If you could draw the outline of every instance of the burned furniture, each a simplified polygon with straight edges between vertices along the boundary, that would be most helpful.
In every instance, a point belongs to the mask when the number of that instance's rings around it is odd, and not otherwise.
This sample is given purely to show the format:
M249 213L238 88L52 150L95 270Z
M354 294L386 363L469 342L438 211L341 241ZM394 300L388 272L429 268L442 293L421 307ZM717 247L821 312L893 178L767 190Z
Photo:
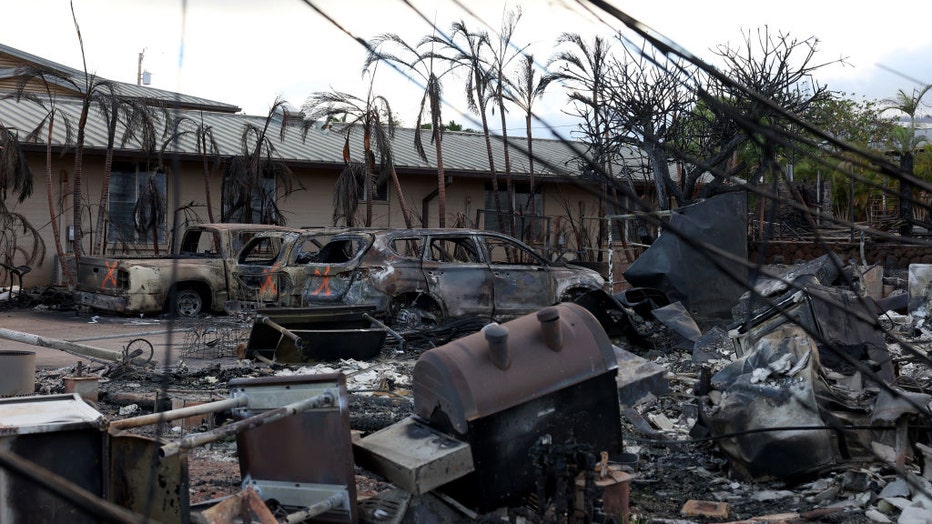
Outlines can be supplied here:
M490 324L481 331L423 353L415 366L413 374L415 420L452 442L469 444L471 466L456 455L460 477L436 488L463 505L479 512L520 504L538 491L540 477L535 474L535 451L548 447L587 447L597 453L604 451L615 457L623 450L616 379L617 367L612 344L596 318L583 307L570 303L563 303L503 324ZM403 468L386 468L385 451L368 449L368 436L356 444L364 454L380 455L382 469L375 471L398 477ZM396 449L393 453L404 454L405 449Z

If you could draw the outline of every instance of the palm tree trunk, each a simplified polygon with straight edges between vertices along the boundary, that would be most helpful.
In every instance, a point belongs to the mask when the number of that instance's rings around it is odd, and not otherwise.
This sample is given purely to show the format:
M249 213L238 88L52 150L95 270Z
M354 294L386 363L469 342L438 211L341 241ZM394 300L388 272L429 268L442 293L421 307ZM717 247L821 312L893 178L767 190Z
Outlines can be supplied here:
M105 230L105 218L109 212L109 182L111 177L113 156L113 147L111 143L107 149L103 174L101 192L95 231L96 231L97 237L92 250L92 254L102 254L105 244L106 237Z
M443 161L441 141L439 130L435 139L435 145L437 162L438 182L438 202L439 228L445 228L446 202L445 177L443 165Z
M69 290L73 289L75 285L75 278L71 271L71 268L66 259L62 245L59 224L59 216L56 212L56 208L54 196L54 188L52 170L52 156L53 118L49 118L48 135L46 153L46 176L47 196L54 242L57 256Z
M504 153L504 163L506 178L506 184L508 199L508 212L509 230L512 237L515 237L514 202L514 191L511 168L507 128L506 123L504 100L501 84L499 82L497 98L499 103Z
M73 250L76 264L82 253L82 214L81 214L83 154L85 131L89 109L89 102L86 101L83 106L78 125L75 151L73 197L73 223L74 231Z
M411 229L412 227L410 212L407 206L395 168L392 165L390 172L393 188L399 203L405 223L406 228Z
M215 223L213 212L210 185L210 175L207 157L205 153L202 157L202 166L205 188L205 195L208 218L210 223ZM201 151L207 152L207 141L206 137L202 136L198 138L201 142Z

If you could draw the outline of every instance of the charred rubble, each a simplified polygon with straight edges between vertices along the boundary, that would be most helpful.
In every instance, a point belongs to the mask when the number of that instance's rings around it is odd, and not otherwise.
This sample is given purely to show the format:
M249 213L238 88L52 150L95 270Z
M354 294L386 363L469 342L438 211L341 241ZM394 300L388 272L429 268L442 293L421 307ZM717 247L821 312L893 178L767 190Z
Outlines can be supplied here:
M89 491L93 502L46 500L74 520L114 518L176 522L498 522L725 522L752 519L783 522L926 522L932 511L932 377L929 357L932 268L914 264L906 274L882 275L883 268L859 265L830 253L799 265L734 269L728 264L699 263L710 256L747 258L741 224L731 224L736 203L724 198L720 203L674 214L671 222L698 235L710 222L718 232L711 251L673 235L661 235L624 277L633 286L616 294L599 291L499 324L458 323L429 331L400 331L368 320L366 311L269 311L254 317L239 339L211 339L210 348L234 344L233 354L212 354L215 365L161 371L124 362L83 370L103 379L94 401L66 391L64 379L76 370L36 373L35 396L0 399L8 448L33 450L20 458L0 451L8 483L2 494L9 509L25 519L45 511L23 496L47 469L67 478L45 481L65 500ZM235 462L233 477L214 497L192 499L204 456ZM54 451L74 447L73 438L87 446L83 477L56 470L63 461ZM197 399L171 398L183 388L203 391ZM664 263L677 257L696 258L683 276L683 265ZM24 404L40 417L16 419ZM363 324L336 325L333 314L346 321L365 320ZM36 454L37 441L56 443ZM325 341L327 352L306 356ZM31 472L22 457L40 466Z

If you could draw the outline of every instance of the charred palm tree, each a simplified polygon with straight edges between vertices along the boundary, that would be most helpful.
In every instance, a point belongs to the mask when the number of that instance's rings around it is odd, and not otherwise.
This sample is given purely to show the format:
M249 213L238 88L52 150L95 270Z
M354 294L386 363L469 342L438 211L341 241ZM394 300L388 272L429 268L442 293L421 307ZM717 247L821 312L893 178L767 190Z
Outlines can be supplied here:
M141 185L137 201L133 208L134 230L144 238L150 234L152 235L153 249L155 255L159 256L159 226L164 223L166 215L166 203L165 198L156 180L156 173L149 172L147 176L145 183Z
M887 109L902 113L910 119L908 125L895 129L893 144L894 149L899 157L900 174L898 179L899 189L899 217L901 221L900 233L905 236L910 235L912 230L914 196L913 191L914 181L914 155L920 145L926 141L925 137L917 132L916 116L919 110L922 98L932 89L932 83L913 90L911 94L900 89L894 97L884 100Z
M335 130L345 135L344 159L348 166L352 163L349 148L349 139L354 129L360 128L363 134L364 162L367 172L357 179L363 182L365 189L367 209L365 226L371 226L372 216L372 202L371 197L375 187L390 178L407 228L411 228L411 217L395 169L391 141L394 135L395 124L388 100L381 96L373 95L370 87L369 95L363 100L350 94L341 92L318 92L311 95L303 106L306 117L302 131L302 139L306 139L307 134L317 121L334 122ZM359 193L355 192L339 196L335 194L334 198L346 199L355 198ZM354 167L347 172L346 168L340 176L348 176L358 174L358 168ZM338 188L345 190L353 189L348 185L337 183ZM379 156L379 162L375 162L375 151Z
M287 102L279 98L275 100L261 126L250 122L245 124L241 139L241 154L225 160L223 169L224 179L223 183L224 207L221 220L225 222L254 223L285 225L286 221L278 206L278 184L282 184L282 197L286 197L293 192L304 188L295 179L293 174L286 164L277 157L277 150L270 134L270 129L278 114L286 107ZM282 118L279 139L283 139L287 129Z
M33 175L25 159L17 133L6 127L0 121L0 261L10 266L15 266L14 259L20 256L19 262L29 266L44 257L45 249L41 237L26 217L9 209L6 205L6 198L11 195L20 204L33 193ZM32 239L31 246L27 249L29 243L21 237L26 236Z
M211 223L215 222L215 216L213 212L212 195L210 181L211 175L217 172L221 166L221 160L219 146L213 132L213 127L207 124L201 114L198 120L184 116L174 119L172 124L171 141L180 140L187 135L192 135L195 141L195 149L201 160L205 191L205 197L208 219Z
M467 72L465 91L468 109L479 116L486 145L486 149L490 170L493 196L496 214L496 223L501 231L502 210L497 171L495 165L488 116L488 104L492 97L493 73L482 55L492 48L486 32L473 32L468 29L463 20L451 25L450 40L431 37L437 44L448 46L452 52L450 59L456 68L465 68Z
M145 152L155 151L157 144L157 122L160 114L163 121L169 117L163 109L151 106L141 100L122 96L102 96L99 92L95 98L96 105L107 127L107 140L103 175L95 230L96 234L91 253L103 253L107 238L106 227L109 210L109 189L115 145L121 121L123 131L120 142L123 147L131 140L136 141Z
M535 205L535 169L534 165L532 123L534 102L543 96L548 86L554 79L553 75L545 74L538 76L533 55L524 54L516 71L516 77L512 84L513 88L512 93L507 98L524 112L529 175L529 197L526 206L528 213L532 216L536 214Z
M444 173L442 145L443 129L441 109L442 95L442 78L450 69L437 73L435 69L436 55L434 51L434 42L430 39L425 39L417 46L412 46L395 34L383 34L372 40L368 46L369 50L364 67L366 69L379 62L387 62L393 67L404 70L404 72L418 76L424 83L415 129L414 146L421 160L428 161L421 132L425 117L429 120L429 127L431 131L431 140L434 144L438 179L438 203L439 227L445 228L446 202L446 177ZM428 47L428 52L418 51L421 46ZM427 216L422 218L425 225Z
M10 192L20 204L33 193L33 175L25 159L17 133L6 127L0 121L0 208L6 209L5 202Z
M496 44L492 49L492 62L494 85L494 90L493 94L500 116L503 147L503 158L508 198L509 224L511 236L515 236L514 206L515 202L514 186L512 176L506 118L506 94L511 91L507 71L511 65L512 61L523 55L527 46L520 48L515 48L512 41L515 29L522 15L520 7L506 13Z
M46 154L46 185L48 205L53 236L60 266L68 287L73 288L75 281L71 266L67 261L63 247L59 225L62 204L56 205L52 169L52 154L56 125L60 123L64 129L64 144L71 144L73 135L73 125L69 114L60 107L51 86L58 83L73 83L71 77L47 68L30 66L18 67L14 74L19 79L13 96L18 103L24 100L36 104L44 114L34 128L28 131L24 141L29 142L39 142L45 134Z
M95 104L102 104L109 105L108 100L116 96L115 87L113 83L88 72L82 37L72 1L71 6L73 20L81 52L83 67L83 78L73 85L81 95L81 106L77 124L74 159L73 188L73 221L74 229L73 250L76 261L83 254L82 206L83 162L85 131L91 106Z

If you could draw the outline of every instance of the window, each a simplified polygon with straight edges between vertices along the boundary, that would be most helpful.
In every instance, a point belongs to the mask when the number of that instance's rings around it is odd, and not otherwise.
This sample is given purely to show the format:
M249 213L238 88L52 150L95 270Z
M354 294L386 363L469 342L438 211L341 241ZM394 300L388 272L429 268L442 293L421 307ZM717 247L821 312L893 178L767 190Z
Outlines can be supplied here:
M501 207L502 218L501 223L503 229L499 229L499 216L496 208L495 197L490 184L486 185L484 208L485 208L484 229L490 231L496 231L510 233L510 229L505 218L508 213L508 193L503 182L499 186L499 200ZM529 197L529 186L525 184L514 184L514 201L512 207L515 211L515 230L523 232L517 237L522 238L526 236L525 232L532 226L539 231L542 222L529 219L531 209ZM535 216L543 215L543 198L539 187L533 198Z
M108 211L109 226L108 231L108 242L113 243L124 242L128 243L153 241L151 231L141 233L136 231L136 212L140 211L142 220L146 221L152 212L141 205L137 209L137 203L143 204L143 199L161 207L160 218L157 230L159 243L164 243L166 236L165 210L166 188L166 176L164 172L148 172L139 170L137 165L130 164L114 164L109 182Z
M236 181L230 173L225 173L222 188L223 197L221 222L262 224L267 223L279 223L280 217L277 208L276 179L272 176L265 174L261 176L258 184Z
M376 185L373 193L372 200L375 202L388 202L388 183L387 179ZM359 193L358 195L360 202L366 202L366 189L365 185L360 185Z

